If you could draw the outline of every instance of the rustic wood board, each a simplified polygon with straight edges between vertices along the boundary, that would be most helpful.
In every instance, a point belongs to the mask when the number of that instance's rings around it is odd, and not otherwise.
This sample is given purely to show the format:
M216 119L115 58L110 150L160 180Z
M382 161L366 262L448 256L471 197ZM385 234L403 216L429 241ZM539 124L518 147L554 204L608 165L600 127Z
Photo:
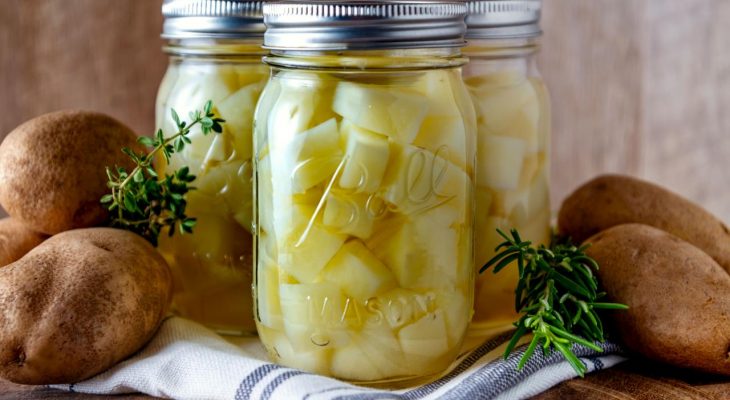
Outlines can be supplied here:
M730 15L730 2L721 0L552 0L545 2L543 50L538 61L552 93L554 122L552 179L554 209L575 186L601 172L628 173L652 179L700 203L730 222L730 170L724 165L730 157ZM43 113L64 108L88 108L108 113L131 125L140 135L153 132L154 98L168 58L162 53L160 0L3 0L0 22L0 138L23 121Z
M0 137L4 135L20 123L40 114L60 109L71 108L91 109L107 113L127 123L139 133L152 133L154 121L154 103L157 89L166 65L166 57L161 51L162 42L159 38L161 27L160 0L126 0L122 2L111 0L3 0L0 12L0 117Z
M658 182L705 206L726 221L730 221L730 169L726 166L730 155L730 1L716 0L545 0L543 49L540 59L542 70L552 94L554 123L552 184L554 205L581 182L603 172L629 173Z

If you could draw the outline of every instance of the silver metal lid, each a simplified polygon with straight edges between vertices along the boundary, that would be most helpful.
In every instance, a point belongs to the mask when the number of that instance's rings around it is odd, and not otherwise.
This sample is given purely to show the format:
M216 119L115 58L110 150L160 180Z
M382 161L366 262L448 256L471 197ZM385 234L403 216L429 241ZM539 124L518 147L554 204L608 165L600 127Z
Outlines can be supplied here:
M466 5L464 1L401 0L322 0L288 1L265 3L263 10L265 23L267 27L264 40L264 48L276 50L345 50L396 49L434 47L458 47L464 44Z
M164 0L162 7L162 12L165 19L162 37L168 39L213 38L243 38L262 37L265 30L262 12L263 1L221 0Z
M524 38L541 36L542 32L539 24L542 4L542 0L467 0L468 14L466 19L467 27L466 39L480 38L491 39Z

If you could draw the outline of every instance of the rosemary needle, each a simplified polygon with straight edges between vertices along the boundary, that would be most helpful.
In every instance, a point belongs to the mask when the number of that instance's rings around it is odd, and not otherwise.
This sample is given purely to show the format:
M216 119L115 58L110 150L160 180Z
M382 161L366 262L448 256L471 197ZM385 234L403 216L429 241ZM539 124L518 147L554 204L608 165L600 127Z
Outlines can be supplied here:
M536 247L529 241L523 241L516 229L512 229L509 236L497 228L498 234L506 240L494 250L498 253L480 269L480 274L490 268L496 273L516 262L519 273L518 285L515 291L515 309L523 316L514 324L517 328L504 353L505 359L513 351L519 339L530 332L533 337L518 365L518 369L522 369L539 345L546 355L552 347L561 352L580 377L584 376L586 367L571 350L573 344L579 344L599 352L603 351L595 342L605 342L603 325L596 309L628 309L624 304L597 302L606 295L598 290L598 284L595 272L599 267L596 261L585 254L588 245L577 246L567 241L563 243L554 240L549 249L543 245Z

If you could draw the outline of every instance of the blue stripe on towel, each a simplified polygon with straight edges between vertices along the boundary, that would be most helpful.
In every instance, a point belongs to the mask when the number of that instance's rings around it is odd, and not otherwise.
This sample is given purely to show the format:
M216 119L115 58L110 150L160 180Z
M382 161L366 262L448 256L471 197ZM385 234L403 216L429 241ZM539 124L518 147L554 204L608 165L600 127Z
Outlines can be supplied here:
M557 351L553 351L546 356L540 351L536 351L520 372L516 370L519 361L526 350L526 345L511 354L507 360L496 360L482 367L463 381L457 387L453 388L443 395L442 399L458 399L471 398L490 399L515 386L544 367L560 363L565 361L563 355ZM591 356L597 356L596 352L588 348L575 344L572 349L578 357ZM616 345L611 343L602 344L596 343L604 349L604 353L613 353L620 352L620 348Z
M474 350L455 367L451 372L435 381L402 394L396 394L386 391L377 391L369 389L363 389L358 393L336 397L332 400L372 400L391 399L406 400L423 398L446 384L454 378L468 369L484 356L511 338L512 333L508 332L487 341ZM352 390L354 386L348 385L342 385L311 393L304 396L303 400L307 400L309 397L329 392L344 390Z
M484 356L511 339L513 332L507 332L483 343L468 356L458 364L459 365L446 375L433 382L405 393L404 396L407 399L416 399L423 398L446 384L454 378L468 369Z
M472 399L491 399L518 384L545 367L565 362L564 357L557 350L545 355L540 351L536 351L521 371L517 371L517 366L528 346L524 345L517 349L505 360L499 358L479 368L464 379L460 383L443 394L440 398L448 400ZM426 397L445 385L478 362L484 356L510 339L512 331L485 342L463 359L452 371L435 381L418 388L399 394L388 391L357 387L353 385L345 384L306 394L302 399L307 400L311 397L327 393L341 391L354 391L354 393L332 397L331 400L416 400ZM277 388L293 377L312 374L272 364L267 364L257 368L244 378L239 387L235 396L235 400L250 400L255 387L267 376L278 370L287 370L269 382L261 394L261 400L269 400ZM594 364L592 370L602 369L604 365L599 355L621 353L620 347L612 343L596 343L605 350L602 354L578 345L573 345L573 351L584 363L589 360Z
M604 365L602 361L597 357L591 357L587 358L594 364L594 370L602 370L604 367Z
M308 375L310 374L301 371L295 370L290 370L285 372L278 376L265 387L263 391L260 400L269 400L275 389L287 380L294 376L303 375Z
M255 387L262 379L273 371L284 367L274 364L266 364L257 368L244 378L239 386L235 396L235 400L251 400L251 395Z

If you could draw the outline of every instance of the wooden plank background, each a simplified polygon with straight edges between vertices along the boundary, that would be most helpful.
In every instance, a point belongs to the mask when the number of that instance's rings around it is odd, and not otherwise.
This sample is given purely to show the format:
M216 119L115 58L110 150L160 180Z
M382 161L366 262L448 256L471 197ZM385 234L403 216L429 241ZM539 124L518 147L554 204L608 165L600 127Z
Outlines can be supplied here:
M545 0L544 25L545 33L540 64L552 93L554 118L552 181L554 209L568 192L585 180L603 172L624 172L654 180L703 204L726 221L730 221L730 75L730 0ZM4 135L21 122L39 114L63 108L83 108L106 112L124 121L141 133L152 133L155 94L167 61L160 50L161 0L2 0L0 11L0 135Z

